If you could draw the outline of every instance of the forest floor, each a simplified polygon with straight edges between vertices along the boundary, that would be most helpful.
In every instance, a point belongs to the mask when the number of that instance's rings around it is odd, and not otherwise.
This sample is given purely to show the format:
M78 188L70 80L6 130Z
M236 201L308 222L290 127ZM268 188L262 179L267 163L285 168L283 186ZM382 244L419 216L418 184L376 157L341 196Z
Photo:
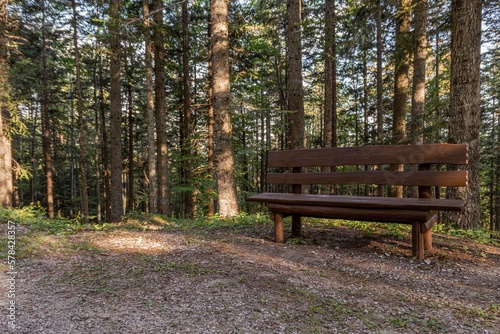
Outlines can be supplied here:
M0 268L0 309L3 314L0 319L0 332L8 328L9 302L15 301L15 333L244 333L500 333L500 247L443 234L434 234L434 248L423 262L416 261L411 255L409 229L388 224L365 225L325 224L317 220L305 221L305 238L291 239L284 245L273 243L273 226L269 220L247 217L243 222L190 224L150 216L134 215L120 225L52 231L20 224L16 224L15 298L7 298L11 282L5 260ZM0 235L7 236L7 222L0 224ZM8 246L4 237L3 248Z

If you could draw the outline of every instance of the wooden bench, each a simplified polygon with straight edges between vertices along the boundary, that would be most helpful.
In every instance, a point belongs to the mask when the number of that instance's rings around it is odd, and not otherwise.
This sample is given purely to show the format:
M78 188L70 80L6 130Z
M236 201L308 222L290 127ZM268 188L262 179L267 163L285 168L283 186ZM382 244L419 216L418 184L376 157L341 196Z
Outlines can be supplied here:
M246 201L266 203L275 224L275 240L280 243L285 242L283 218L292 215L292 236L301 236L301 216L380 222L412 224L412 254L420 260L424 259L424 249L432 250L432 227L437 222L437 211L464 211L465 200L439 198L439 187L467 187L467 170L445 170L447 165L468 165L468 146L464 144L425 144L423 145L381 145L340 148L306 149L268 152L268 166L271 171L267 175L267 183L291 189L289 193L266 192L247 197ZM373 189L372 194L377 192L374 186L418 186L418 197L410 198L399 198L375 195L363 196L353 195L353 188L360 185ZM346 188L351 192L347 195L339 195L304 193L303 185L316 185L312 192L330 192L331 189ZM393 165L404 165L403 170L394 170ZM331 166L333 171L324 171ZM285 172L276 172L276 168L280 170Z

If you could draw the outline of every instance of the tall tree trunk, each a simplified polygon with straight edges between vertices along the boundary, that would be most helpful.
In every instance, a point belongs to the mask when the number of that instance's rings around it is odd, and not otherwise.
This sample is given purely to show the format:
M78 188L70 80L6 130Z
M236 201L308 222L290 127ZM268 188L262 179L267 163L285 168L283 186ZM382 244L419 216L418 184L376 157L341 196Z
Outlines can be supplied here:
M127 86L128 110L128 180L127 203L128 211L133 211L135 206L134 197L134 130L134 121L133 98L133 85L131 75L129 78L129 82Z
M99 131L100 127L99 118L99 107L100 105L98 97L98 88L97 69L98 63L101 63L99 58L98 61L93 64L93 89L94 111L94 121L95 125L94 142L96 146L94 153L94 163L96 183L95 186L96 208L96 219L98 223L102 223L102 215L101 211L102 207L101 196L101 186L100 163L99 147L100 140ZM94 56L96 56L97 51L94 51ZM96 46L98 45L96 42Z
M71 1L73 14L72 24L73 28L73 37L74 51L76 75L77 112L78 113L79 131L79 135L80 153L79 157L80 161L81 195L82 199L81 204L82 213L81 218L84 224L89 222L88 192L87 188L86 161L87 144L86 129L83 119L83 98L81 80L81 67L78 42L77 21L76 2L73 0Z
M146 78L146 97L147 117L148 169L148 183L149 187L148 191L149 199L149 212L154 213L158 213L158 189L156 165L156 156L155 133L156 128L154 102L153 74L152 55L152 44L151 40L149 0L143 0L144 31L145 45L145 56Z
M0 207L8 207L12 206L12 194L13 190L12 171L12 144L10 135L7 130L10 122L10 114L8 108L8 96L9 92L8 81L7 54L7 23L8 19L7 4L7 0L0 0Z
M411 0L398 0L396 19L396 34L395 57L395 75L394 98L393 125L393 144L402 144L405 142L406 130L406 118L408 94L409 80L410 54L410 32L411 10ZM403 193L403 187L397 186L395 187L390 187L390 195L394 197L402 197ZM395 165L390 168L401 171L404 165Z
M304 111L302 63L301 5L301 0L287 0L287 21L286 32L287 54L287 109L289 113L287 124L288 135L287 142L288 149L299 149L305 147Z
M304 106L304 100L302 68L302 64L301 5L301 0L287 0L287 24L286 28L287 60L287 108L288 112L287 123L287 149L300 149L305 147ZM301 232L301 217L293 215L292 218L292 236L300 236ZM299 185L292 185L292 193L301 193L303 188ZM293 168L292 172L299 172L300 168Z
M468 163L468 187L452 189L448 189L447 196L451 198L467 198L464 214L451 214L447 216L449 220L456 222L461 228L472 228L481 226L480 215L480 184L479 180L480 162L480 148L479 144L480 122L480 71L482 0L452 0L451 67L451 80L449 130L449 143L465 143L469 144Z
M163 0L154 0L154 9L156 12L154 16L155 25L154 30L155 70L155 110L157 137L157 164L158 186L158 212L162 214L169 214L168 163L167 130L165 107L165 45L164 47L165 37L163 23Z
M335 28L336 14L335 0L326 0L325 5L325 90L324 113L324 128L323 147L329 147L336 146L336 130L337 126L336 121L337 117L336 116L336 32Z
M215 174L214 163L214 122L213 95L213 84L212 55L212 51L209 47L208 68L208 72L209 82L207 96L208 102L207 115L208 119L207 126L207 144L208 148L207 157L207 173L211 180L215 179L214 174ZM215 202L213 194L215 193L215 189L210 185L207 190L209 197L207 207L207 215L210 217L215 214ZM211 30L211 24L209 24L208 31L209 40L212 35Z
M376 66L376 79L377 101L376 105L377 113L377 143L382 144L384 140L384 123L383 100L383 70L382 57L383 53L382 28L382 9L381 0L377 0L376 21L376 53L377 57ZM380 184L377 188L377 196L383 196L384 190L384 186ZM378 166L379 169L383 168L383 166Z
M109 42L110 48L110 139L111 184L110 201L111 207L109 221L114 222L120 221L123 214L123 192L122 169L123 171L121 134L122 132L122 117L121 80L121 57L122 51L120 37L120 26L119 22L120 10L120 0L110 0L110 20L109 24L110 38Z
M48 85L47 52L45 17L45 0L42 0L42 74L43 96L42 111L43 119L42 144L45 167L46 187L47 213L49 220L54 218L53 180L52 173L53 166L51 151L50 115L49 110L49 89Z
M210 22L212 26L211 44L212 54L212 81L213 91L212 102L214 114L215 132L215 150L219 214L222 217L230 217L239 214L238 200L236 190L236 184L234 154L232 138L232 125L230 107L231 98L230 91L229 57L228 38L228 24L227 19L228 13L228 9L226 0L211 0L210 13Z
M111 175L109 167L108 133L106 127L106 116L104 90L103 67L102 57L99 55L99 103L100 107L101 129L101 141L102 159L102 163L104 183L104 205L105 221L111 221L111 182L110 177Z
M384 131L383 127L384 123L383 114L383 76L382 57L383 53L382 34L382 11L381 0L378 0L377 3L376 24L377 28L376 27L377 63L377 69L376 73L377 81L377 140L378 144L382 144L384 137Z
M184 186L183 196L184 208L184 213L187 215L193 215L193 192L189 190L192 182L191 149L191 138L192 134L191 125L191 101L189 72L189 34L188 27L189 23L187 1L182 3L182 16L183 38L183 53L182 57L183 61L183 89L182 132L181 138L182 164L182 169L181 173Z
M416 41L414 57L413 85L412 102L411 135L410 135L412 144L424 144L424 117L425 95L426 60L427 52L427 38L426 27L427 29L428 4L427 0L413 0L414 12L414 19L415 41Z

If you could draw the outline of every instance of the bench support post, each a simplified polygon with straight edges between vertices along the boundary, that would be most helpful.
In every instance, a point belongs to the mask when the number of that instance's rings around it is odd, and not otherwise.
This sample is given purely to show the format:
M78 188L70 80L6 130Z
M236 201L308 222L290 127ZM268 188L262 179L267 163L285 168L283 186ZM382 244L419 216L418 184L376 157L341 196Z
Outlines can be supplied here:
M275 232L275 241L278 243L283 243L285 242L284 233L284 221L283 223L284 215L281 213L274 212Z
M423 228L422 223L418 222L414 222L413 224L412 222L412 256L414 256L420 261L424 259L424 235L422 232Z
M301 235L301 226L302 228L301 220L301 216L296 215L292 215L292 236L295 237L300 237Z

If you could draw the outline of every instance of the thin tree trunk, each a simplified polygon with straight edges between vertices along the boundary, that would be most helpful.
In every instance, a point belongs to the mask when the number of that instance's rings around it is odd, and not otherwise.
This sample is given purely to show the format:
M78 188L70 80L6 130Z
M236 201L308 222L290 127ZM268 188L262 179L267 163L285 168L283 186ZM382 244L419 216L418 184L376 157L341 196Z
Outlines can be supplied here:
M128 211L133 211L135 206L134 201L134 131L134 122L133 99L133 85L129 76L130 83L129 81L127 88L128 108L128 180L127 203Z
M377 0L376 23L376 42L377 52L376 50L377 58L377 69L376 73L377 81L376 88L377 86L377 102L376 106L377 110L377 143L382 144L384 140L384 124L383 101L383 76L382 57L383 53L382 34L382 11L381 0ZM380 184L377 188L377 196L382 196L384 192L384 186ZM383 166L378 166L379 169L383 168Z
M43 119L42 144L45 167L46 187L47 213L49 219L53 219L54 217L53 179L52 174L53 165L51 153L51 140L50 125L49 102L49 94L47 66L47 50L45 20L45 0L42 0L42 78L43 92L42 115Z
M155 133L156 128L154 102L153 74L152 55L152 46L149 13L150 13L148 0L143 0L144 31L145 45L145 56L146 78L146 96L147 118L147 127L148 177L148 182L149 188L148 192L149 198L149 213L158 213L158 189L156 165L156 156Z
M79 130L79 135L80 153L79 157L80 161L81 197L82 197L81 204L82 215L81 219L84 224L89 222L89 211L87 183L86 166L87 140L85 124L83 120L83 98L81 80L81 67L78 42L77 23L77 16L75 0L72 0L73 20L72 18L73 33L74 55L75 59L76 81L77 107Z
M207 126L207 144L208 148L207 157L207 173L210 179L211 180L215 179L214 158L214 122L213 95L213 82L212 49L210 46L209 50L208 63L208 72L209 82L207 96L208 102L207 115L208 119ZM215 193L215 189L210 185L207 190L209 197L207 207L207 215L210 217L215 214L215 202L213 194ZM212 32L212 26L210 23L208 26L208 34L209 40L211 40Z
M334 141L333 138L333 132L336 128L336 124L334 124L334 112L336 108L336 52L335 29L335 0L326 0L325 5L325 90L324 113L323 147L331 147Z
M230 86L229 63L228 34L228 24L227 20L228 12L227 4L226 0L211 0L210 13L212 29L211 41L212 57L212 80L213 92L212 101L216 131L215 144L216 172L217 176L218 206L219 213L221 217L230 217L239 214L238 200L236 190L236 184L234 154L232 138L232 125L230 109Z
M182 160L182 169L181 173L184 186L183 196L184 208L184 213L187 215L193 215L193 193L191 190L187 190L191 186L192 178L191 146L190 140L192 135L191 122L191 101L189 71L189 49L188 12L187 1L182 3L182 16L183 38L183 53L182 57L183 61L183 118L181 142Z
M99 92L100 109L101 123L101 138L102 160L104 183L104 205L105 221L111 221L111 182L110 177L111 175L109 167L108 133L106 127L106 117L104 92L103 67L102 59L103 58L99 57L99 85L100 83Z
M121 80L121 58L122 50L120 38L120 27L119 23L120 9L120 0L110 0L110 24L109 22L110 39L109 43L110 47L110 109L110 139L111 185L110 193L111 215L108 220L111 222L116 222L120 221L123 214L123 186L122 175L123 171L121 134L122 132L122 117Z
M155 70L155 110L157 137L157 164L158 186L158 212L162 214L169 214L168 163L167 130L165 107L165 45L164 47L165 37L163 23L163 0L154 0L154 11L155 9L154 20L155 24L154 29Z
M469 144L468 161L468 187L448 189L447 198L467 198L464 214L447 214L448 220L456 222L462 228L473 228L481 226L480 215L480 184L479 180L480 162L480 148L479 143L480 135L480 72L482 0L452 0L451 55L451 80L449 130L449 143L465 143Z
M99 137L99 131L100 127L99 120L99 105L98 92L97 69L97 65L98 64L94 63L93 68L93 85L94 113L95 133L94 138L94 142L97 146L94 152L94 160L96 183L95 187L96 197L96 218L98 223L102 223L101 205L102 207L101 194L101 185L100 166L100 162L99 149L98 149L100 141ZM96 47L97 50L97 44Z
M13 180L12 171L12 145L10 137L7 131L10 120L10 114L7 105L9 96L7 58L7 22L8 16L6 0L0 0L0 207L12 207Z

